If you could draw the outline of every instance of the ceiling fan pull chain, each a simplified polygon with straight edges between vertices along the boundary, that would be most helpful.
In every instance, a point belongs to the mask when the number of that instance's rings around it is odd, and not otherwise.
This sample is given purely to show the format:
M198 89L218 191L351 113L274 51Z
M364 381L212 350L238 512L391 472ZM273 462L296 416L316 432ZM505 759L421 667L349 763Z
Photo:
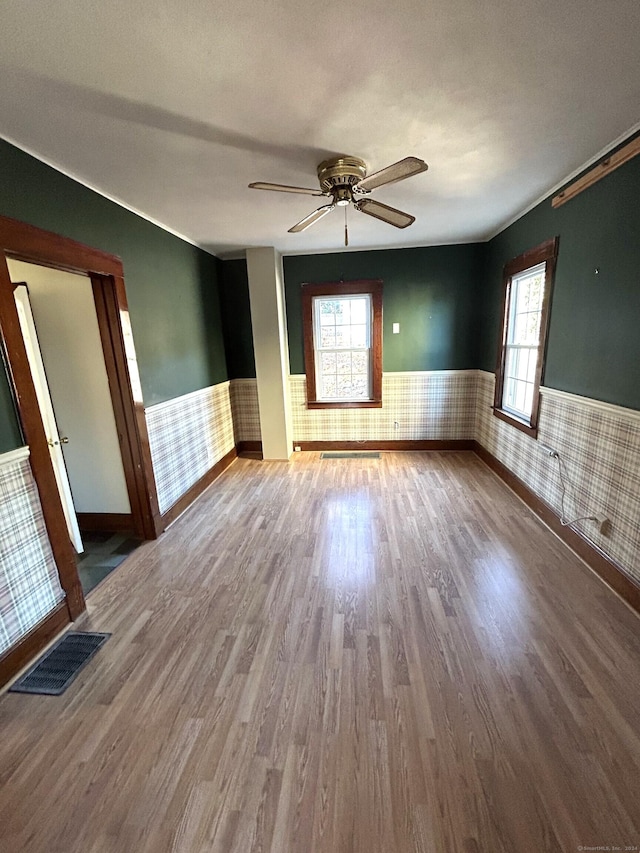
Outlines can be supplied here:
M347 247L349 243L348 240L348 236L347 215L347 208L345 205L344 209L345 225L345 247Z

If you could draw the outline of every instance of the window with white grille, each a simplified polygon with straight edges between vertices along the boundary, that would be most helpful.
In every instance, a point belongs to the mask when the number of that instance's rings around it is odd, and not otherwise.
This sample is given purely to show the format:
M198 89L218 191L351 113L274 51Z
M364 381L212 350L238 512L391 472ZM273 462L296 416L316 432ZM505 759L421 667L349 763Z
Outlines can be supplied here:
M508 313L502 405L503 409L523 418L530 419L532 412L539 355L540 336L546 265L542 263L512 277Z
M494 412L496 416L535 437L537 430L540 401L540 385L543 377L551 294L558 248L558 237L545 242L508 262L504 269L504 309L502 317L502 329L496 374Z
M307 393L307 408L378 407L382 406L382 282L378 280L357 280L348 282L308 283L302 285L302 304L303 336Z
M371 399L371 329L372 315L370 294L358 294L334 298L318 296L313 298L316 383L317 399L321 401L354 401Z

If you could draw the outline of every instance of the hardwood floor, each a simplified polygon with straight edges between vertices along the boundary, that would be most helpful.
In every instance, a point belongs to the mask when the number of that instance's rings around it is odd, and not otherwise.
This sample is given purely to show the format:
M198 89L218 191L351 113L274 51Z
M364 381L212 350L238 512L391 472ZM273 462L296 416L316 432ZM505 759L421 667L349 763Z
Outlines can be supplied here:
M640 621L471 453L388 453L379 460L320 460L318 453L302 453L289 464L239 459L160 540L144 544L92 594L81 628L114 632L112 637L62 698L8 694L0 699L0 849L5 853L143 853L218 851L222 853L532 853L640 845Z

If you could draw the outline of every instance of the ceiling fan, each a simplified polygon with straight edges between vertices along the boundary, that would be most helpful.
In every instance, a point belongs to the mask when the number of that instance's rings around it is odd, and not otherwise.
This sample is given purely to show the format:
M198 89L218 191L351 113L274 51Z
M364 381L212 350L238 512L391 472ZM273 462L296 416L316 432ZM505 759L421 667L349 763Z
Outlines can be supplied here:
M415 157L407 157L379 171L367 176L367 165L360 157L344 156L326 160L318 165L317 174L321 190L262 182L250 183L248 188L310 195L330 198L331 202L320 207L289 229L289 233L298 233L305 230L338 207L343 207L345 211L345 245L349 245L346 215L347 207L351 204L359 211L401 229L410 226L415 220L414 216L367 197L373 189L411 177L427 170L429 166L422 160Z

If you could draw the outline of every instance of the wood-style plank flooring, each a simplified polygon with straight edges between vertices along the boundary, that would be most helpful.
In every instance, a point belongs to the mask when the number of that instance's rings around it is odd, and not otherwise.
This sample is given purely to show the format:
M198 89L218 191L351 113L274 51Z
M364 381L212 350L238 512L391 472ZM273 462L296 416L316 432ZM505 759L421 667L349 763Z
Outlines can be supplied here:
M410 853L536 853L640 845L640 620L556 539L473 453L383 454L380 460L320 460L318 453L302 453L287 464L239 459L159 541L143 545L92 594L81 628L113 632L113 636L62 698L9 694L0 698L0 849L5 853L201 853Z

